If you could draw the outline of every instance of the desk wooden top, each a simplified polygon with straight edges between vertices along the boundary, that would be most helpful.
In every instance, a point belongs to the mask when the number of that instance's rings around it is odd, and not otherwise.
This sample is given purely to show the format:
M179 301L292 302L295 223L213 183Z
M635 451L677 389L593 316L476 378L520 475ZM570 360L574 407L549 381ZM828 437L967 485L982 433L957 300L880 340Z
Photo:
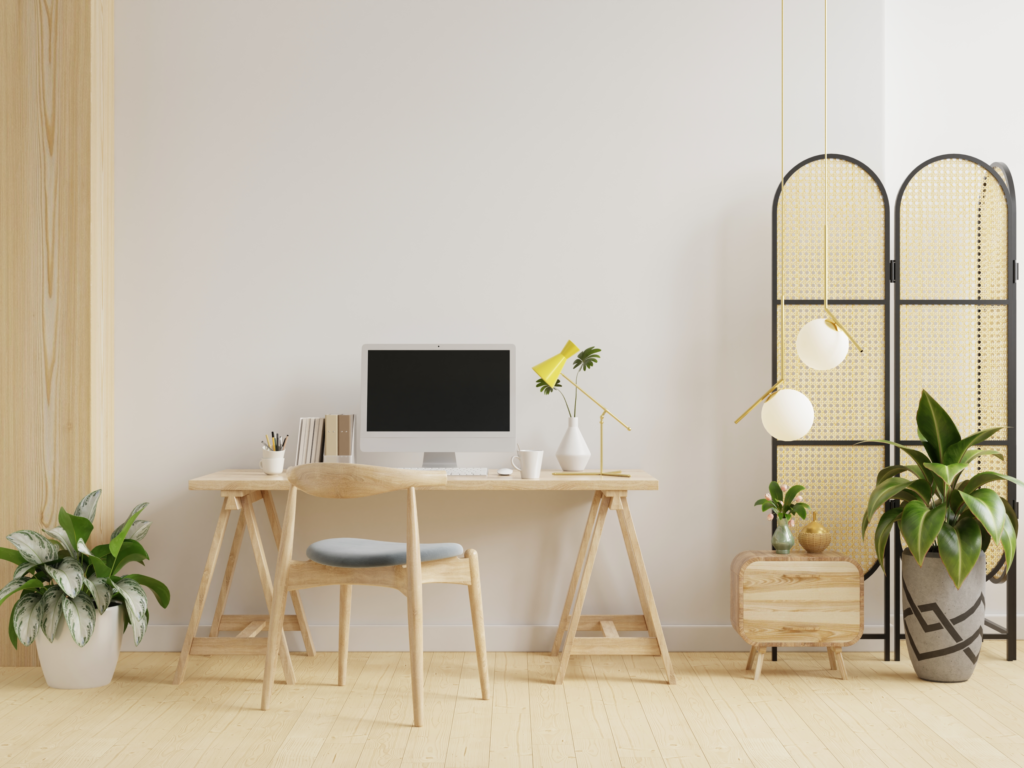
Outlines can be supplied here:
M421 488L420 491L608 491L658 490L658 480L645 472L637 470L624 470L631 477L585 476L554 476L551 471L543 471L538 480L523 480L517 470L510 477L498 477L496 469L490 469L487 476L449 476L446 486ZM240 491L287 491L290 487L285 475L268 475L259 469L228 469L189 480L189 490Z

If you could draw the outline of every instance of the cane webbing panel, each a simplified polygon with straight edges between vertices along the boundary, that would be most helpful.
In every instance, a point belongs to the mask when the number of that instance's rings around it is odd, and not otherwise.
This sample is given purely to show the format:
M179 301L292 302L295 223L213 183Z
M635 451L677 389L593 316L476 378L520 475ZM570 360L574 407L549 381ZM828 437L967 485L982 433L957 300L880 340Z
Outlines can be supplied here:
M829 158L829 299L883 299L885 288L885 204L881 191L873 178L862 168L845 160ZM796 169L785 183L785 294L787 299L819 299L823 298L824 174L825 160L819 159ZM781 291L781 272L777 289ZM777 225L782 215L777 211Z
M1003 452L1004 459L994 456L983 456L975 459L963 473L963 479L967 479L982 471L994 471L1003 474L1008 473L1005 458L1005 452ZM1003 557L1003 549L998 543L992 542L985 553L986 559L986 573L992 573ZM998 481L985 486L1005 498L1007 493L1007 481ZM899 463L909 466L913 460L897 449ZM1004 446L977 446L981 449L991 449L1003 451ZM902 475L913 479L917 477L909 472ZM907 447L916 448L912 445ZM921 446L916 446L919 450Z
M864 537L861 536L860 526L867 500L874 487L877 474L886 464L885 449L881 446L802 446L789 444L777 446L777 481L791 486L798 483L807 487L801 494L813 510L817 512L818 520L833 535L828 551L845 555L859 563L866 573L872 569L877 561L874 549L874 533L880 515L875 515ZM798 522L798 532L804 523Z
M899 355L901 408L899 434L904 439L917 439L916 412L922 389L926 390L943 406L964 436L984 429L1008 424L1008 392L1007 307L1003 305L901 305ZM1001 430L990 439L1006 440L1007 430Z
M810 369L800 360L796 350L796 337L806 322L825 316L821 305L796 305L786 304L786 336L781 350L786 356L785 365L787 385L803 393L811 400L815 413L814 425L804 440L836 440L855 441L886 437L885 422L885 401L886 393L885 370L886 341L885 305L830 305L831 310L865 350L861 354L851 343L849 352L843 363L831 370L821 371ZM778 326L781 330L781 307L777 307Z
M998 182L984 167L964 159L944 159L932 163L919 170L905 188L900 203L900 300L943 299L1007 299L1007 203Z

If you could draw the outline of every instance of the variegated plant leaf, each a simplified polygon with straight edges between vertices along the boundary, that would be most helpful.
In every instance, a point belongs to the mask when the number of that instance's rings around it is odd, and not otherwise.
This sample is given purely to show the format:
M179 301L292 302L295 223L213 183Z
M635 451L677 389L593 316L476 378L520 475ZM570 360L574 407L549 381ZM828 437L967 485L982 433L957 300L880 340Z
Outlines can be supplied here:
M79 538L77 544L77 551L87 556L87 557L91 557L93 553L92 552L83 539Z
M24 563L18 566L15 571L14 576L15 579L21 578L34 569L37 568L37 564L31 563Z
M44 566L47 574L58 584L69 597L73 598L77 597L83 586L85 579L85 572L80 563L74 558L68 557L61 560L59 564L55 567L48 565Z
M1 589L0 590L0 601L2 601L22 587L28 580L24 578L15 578Z
M11 534L6 537L18 550L26 561L41 564L57 559L59 551L58 546L35 531L21 530Z
M91 593L97 608L98 613L102 615L109 606L113 597L113 593L106 580L98 576L94 575L85 580L82 586Z
M85 517L91 522L94 522L95 513L99 498L103 490L98 489L85 496L79 503L74 513L74 516Z
M145 633L148 623L147 613L148 609L148 599L141 585L129 578L124 578L120 581L113 584L114 591L122 597L128 614L129 620L133 628L135 645L138 645Z
M63 590L56 586L51 586L43 593L37 609L40 620L40 627L45 637L52 643L57 637L61 626L62 616L62 600L64 596Z
M60 527L49 529L45 529L44 533L52 539L56 541L65 549L69 552L73 551L68 534L64 529Z
M40 592L27 592L22 594L18 601L13 607L11 621L19 640L26 646L30 645L34 642L40 626L39 616L36 609L40 599Z
M139 541L145 538L151 525L150 521L136 519L128 531L125 539L132 539ZM124 526L124 522L116 528L111 536L111 540L115 538L120 534Z
M64 618L67 623L72 638L76 644L82 647L89 641L94 630L96 617L95 608L88 596L78 596L73 599L64 595L61 599L61 607Z

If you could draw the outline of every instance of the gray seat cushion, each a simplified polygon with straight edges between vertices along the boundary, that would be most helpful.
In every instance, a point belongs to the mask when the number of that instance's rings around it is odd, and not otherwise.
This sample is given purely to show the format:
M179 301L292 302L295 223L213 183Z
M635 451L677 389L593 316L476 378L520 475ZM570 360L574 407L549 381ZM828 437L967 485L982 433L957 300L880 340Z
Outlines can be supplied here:
M392 542L352 538L335 538L317 541L308 547L306 553L310 560L330 566L356 568L406 564L406 546L405 542ZM421 561L425 562L463 555L463 547L456 543L420 544Z

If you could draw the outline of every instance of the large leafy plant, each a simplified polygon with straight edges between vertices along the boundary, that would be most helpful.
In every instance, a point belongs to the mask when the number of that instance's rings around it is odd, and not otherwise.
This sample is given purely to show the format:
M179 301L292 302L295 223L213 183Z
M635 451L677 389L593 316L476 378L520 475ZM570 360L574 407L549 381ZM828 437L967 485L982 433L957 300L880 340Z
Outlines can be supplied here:
M574 358L572 366L576 372L576 382L581 372L589 370L599 362L601 349L592 346L583 350ZM570 408L564 394L561 390L561 381L557 379L553 388L542 379L537 379L536 386L544 396L556 391L561 395L571 418L576 417L579 389L575 390L573 406Z
M101 491L97 490L82 498L72 516L61 507L58 517L59 527L37 532L23 529L6 537L16 549L0 547L0 557L17 565L13 580L0 590L0 604L15 594L21 594L10 615L9 634L12 644L31 645L40 630L51 643L57 636L64 620L76 645L84 646L92 636L97 613L102 614L111 606L123 605L125 609L123 630L132 625L136 647L144 635L149 622L148 599L142 587L149 587L162 607L169 605L170 591L161 581L136 573L120 575L124 565L135 562L142 564L150 557L140 542L150 529L150 522L137 519L147 504L137 506L124 524L115 529L109 542L90 549L87 545Z
M875 512L888 501L895 500L899 504L883 511L875 532L875 549L881 564L892 526L898 523L910 551L920 566L936 540L941 559L958 589L994 538L1004 549L1007 570L1014 559L1018 521L1010 502L985 485L1001 480L1024 485L1020 480L994 471L982 471L964 480L963 474L974 460L986 455L1002 456L998 451L973 447L991 438L1001 427L982 430L963 439L950 416L926 391L922 391L917 414L917 428L923 451L888 441L872 440L896 446L913 460L913 465L888 467L880 471L862 520L863 537Z

